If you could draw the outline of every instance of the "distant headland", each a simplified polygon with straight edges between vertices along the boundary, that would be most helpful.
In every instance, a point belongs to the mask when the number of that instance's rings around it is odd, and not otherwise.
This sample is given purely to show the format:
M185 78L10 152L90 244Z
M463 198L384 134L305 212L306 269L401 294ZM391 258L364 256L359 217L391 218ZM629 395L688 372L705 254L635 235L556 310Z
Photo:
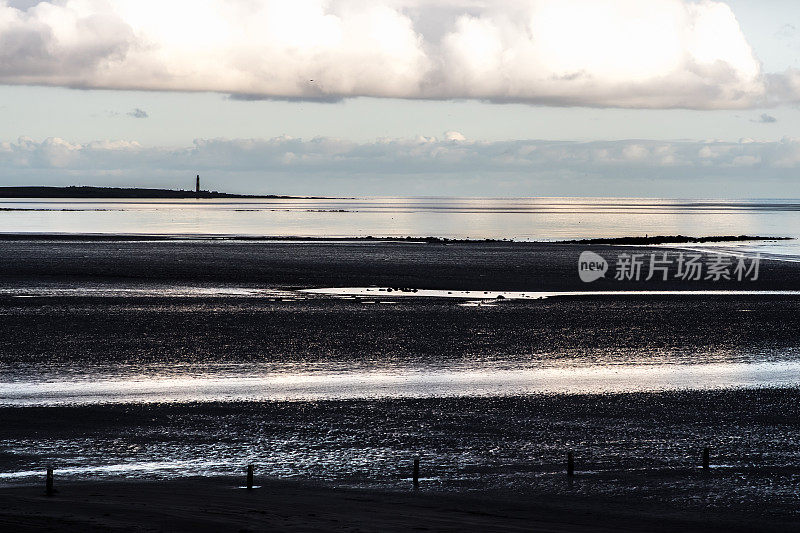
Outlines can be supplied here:
M602 245L648 245L671 244L683 244L729 242L754 241L771 241L794 240L794 237L778 237L758 236L738 235L695 237L677 235L675 236L647 236L643 237L639 236L614 238L602 238L560 241L563 244Z
M245 195L203 190L181 190L146 188L126 188L82 186L54 187L46 186L20 186L16 187L0 187L0 198L92 198L125 199L129 198L140 199L204 199L227 198L231 199L242 198L278 199L285 198L298 198L298 197L275 195Z

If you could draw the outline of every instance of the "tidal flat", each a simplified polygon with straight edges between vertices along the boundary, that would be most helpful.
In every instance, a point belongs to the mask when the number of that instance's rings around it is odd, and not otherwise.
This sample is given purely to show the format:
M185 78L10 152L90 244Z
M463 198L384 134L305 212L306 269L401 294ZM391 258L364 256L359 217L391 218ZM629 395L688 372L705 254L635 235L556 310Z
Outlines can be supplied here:
M485 501L551 501L558 507L586 501L600 515L631 508L657 510L700 527L697 517L769 527L797 523L800 437L796 367L800 361L800 296L757 293L798 290L800 263L764 259L758 282L645 282L598 280L591 288L620 294L565 296L526 300L492 300L469 306L460 298L380 295L343 297L303 291L328 287L379 287L487 291L587 291L576 274L580 245L515 243L304 242L0 240L0 422L0 482L7 491L24 491L40 484L46 465L53 465L60 483L223 483L240 478L246 464L257 464L261 484L296 482L384 495L411 491L411 458L421 457L420 491L438 497L467 497ZM629 290L741 290L743 285L754 294L632 295ZM652 248L592 247L604 255ZM567 452L575 456L575 477L568 480L565 471ZM304 379L321 385L312 396L297 385ZM710 470L701 469L703 448L710 449Z

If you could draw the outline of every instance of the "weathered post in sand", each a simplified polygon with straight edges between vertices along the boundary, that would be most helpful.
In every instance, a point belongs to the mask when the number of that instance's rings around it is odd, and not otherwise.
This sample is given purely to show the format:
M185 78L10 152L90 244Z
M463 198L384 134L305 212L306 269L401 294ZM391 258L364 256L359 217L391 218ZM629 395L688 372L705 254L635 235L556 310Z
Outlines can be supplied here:
M706 473L710 471L710 449L709 447L705 447L703 451L703 457L702 461L703 465L703 469Z
M574 477L574 455L572 451L569 451L567 457L567 476L571 478L572 477Z
M50 497L54 495L54 490L53 483L54 481L53 468L48 466L46 474L46 496Z
M419 488L419 470L420 460L419 456L415 456L413 462L413 484L414 488Z
M253 488L254 472L254 465L250 464L247 468L247 488L248 490L252 490Z

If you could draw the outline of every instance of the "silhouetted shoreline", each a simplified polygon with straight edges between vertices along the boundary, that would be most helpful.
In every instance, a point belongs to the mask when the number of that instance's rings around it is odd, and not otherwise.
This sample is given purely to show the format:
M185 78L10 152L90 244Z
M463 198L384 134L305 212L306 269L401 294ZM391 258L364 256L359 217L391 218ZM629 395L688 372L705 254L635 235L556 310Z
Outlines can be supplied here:
M191 234L177 235L137 234L33 233L0 233L0 242L25 240L38 241L132 241L229 241L279 241L305 243L312 242L330 243L339 242L406 242L439 244L488 243L515 243L510 239L455 239L427 236L420 237L410 236L388 237L360 236L336 237L314 237L275 235L227 235ZM521 244L534 241L519 241Z
M241 199L251 198L256 199L290 199L294 198L313 199L322 199L326 197L305 197L278 195L253 195L237 194L203 190L199 191L147 188L126 188L82 186L54 187L48 186L18 186L14 187L0 187L0 198L36 198L47 199L51 198L112 199Z
M562 243L596 245L600 244L617 245L641 245L672 244L701 243L724 242L763 241L774 241L795 240L791 237L780 237L758 236L739 235L694 237L681 235L671 236L661 236L636 236L613 238L602 238L571 240L561 241Z
M508 238L461 239L431 236L380 236L316 237L277 235L240 235L186 234L182 235L132 234L40 233L0 233L0 241L35 240L74 241L174 241L197 240L220 241L269 241L306 242L407 242L438 244L462 244L495 243L555 245L615 245L644 246L660 244L673 244L762 241L781 241L794 240L794 237L754 236L714 236L690 237L681 235L670 236L603 238L574 240L530 241L518 241Z

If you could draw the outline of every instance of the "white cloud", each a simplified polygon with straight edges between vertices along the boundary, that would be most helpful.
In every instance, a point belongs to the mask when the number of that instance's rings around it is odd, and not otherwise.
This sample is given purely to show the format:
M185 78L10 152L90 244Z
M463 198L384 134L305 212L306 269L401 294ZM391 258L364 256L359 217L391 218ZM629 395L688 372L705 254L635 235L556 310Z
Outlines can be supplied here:
M521 0L502 2L383 0L366 3L353 0L95 0L54 0L33 5L0 0L0 83L53 85L88 88L207 91L228 93L243 98L315 98L331 100L359 96L414 98L469 98L551 104L656 108L736 108L795 98L800 91L796 73L764 76L728 5L710 0Z
M455 141L457 142L466 141L466 137L461 133L457 131L449 131L445 133L445 140L450 141Z

